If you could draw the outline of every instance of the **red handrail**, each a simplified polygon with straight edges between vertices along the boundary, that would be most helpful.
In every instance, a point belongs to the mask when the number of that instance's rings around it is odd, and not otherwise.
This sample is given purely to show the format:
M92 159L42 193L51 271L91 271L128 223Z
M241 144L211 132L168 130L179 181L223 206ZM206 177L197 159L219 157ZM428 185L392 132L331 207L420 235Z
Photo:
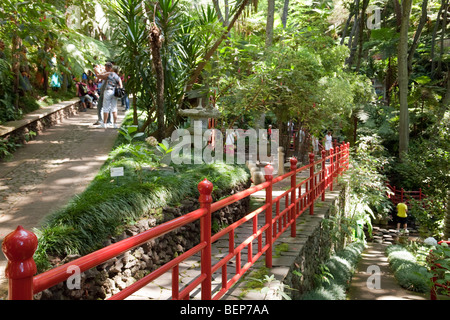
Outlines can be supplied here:
M127 297L172 269L172 299L189 299L189 293L201 284L201 300L220 299L235 282L264 254L267 268L272 266L272 245L280 235L290 228L291 236L295 236L295 221L308 208L311 215L314 214L314 203L320 196L323 201L327 187L332 190L334 179L345 172L349 166L349 142L339 146L331 149L328 156L322 150L322 158L315 161L314 154L310 154L310 163L297 169L297 159L290 158L291 171L276 178L272 177L273 169L270 164L265 167L265 182L213 203L211 195L213 184L205 179L199 183L198 188L200 195L199 200L201 208L148 230L35 276L36 266L32 257L37 247L37 238L32 232L25 230L20 226L14 231L5 237L2 246L3 251L8 260L6 275L9 281L9 300L31 300L33 295L68 279L72 274L71 267L76 266L80 272L84 272L136 247L192 222L200 220L201 237L198 244L111 297L108 300L119 300ZM211 214L254 193L264 189L266 193L266 203L246 216L213 235L211 233ZM180 263L199 252L201 253L201 271L199 276L181 291L179 290L178 267ZM211 247L213 243L228 234L229 253L213 265L211 259ZM235 230L249 220L253 222L253 234L239 244L234 243ZM291 179L291 188L272 200L272 185L287 178ZM220 270L222 274L222 288L212 296L211 283L212 274ZM234 276L228 280L227 264L232 258L236 259ZM309 177L297 184L296 175L301 172L309 170ZM242 265L241 252L247 248L247 261ZM258 218L261 213L265 215L264 224L258 228ZM258 243L257 252L253 253L252 243L255 239ZM280 202L285 198L285 209L280 212ZM320 164L322 168L316 172L316 166ZM273 215L273 205L275 205L275 215Z
M412 199L418 200L420 201L426 197L423 193L421 188L417 191L405 191L403 188L397 189L396 186L392 186L388 183L387 185L390 190L393 194L388 194L388 198L396 205L401 202L405 203L409 203L409 200Z

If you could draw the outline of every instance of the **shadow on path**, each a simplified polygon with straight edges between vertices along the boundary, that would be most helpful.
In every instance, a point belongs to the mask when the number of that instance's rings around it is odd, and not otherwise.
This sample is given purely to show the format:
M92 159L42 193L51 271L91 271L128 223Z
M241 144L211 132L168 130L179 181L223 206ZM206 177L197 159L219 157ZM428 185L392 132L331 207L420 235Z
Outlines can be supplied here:
M94 108L65 119L60 123L44 131L33 140L18 149L10 160L1 162L0 171L0 245L6 235L16 229L19 224L29 230L39 227L44 217L67 204L73 196L82 193L96 175L106 159L118 135L118 130L111 128L103 129L93 125L97 118L97 109ZM6 267L6 258L2 252L0 258L0 287L5 284L4 268ZM125 114L119 105L118 110L118 123L122 122Z
M388 244L382 244L374 242L367 244L367 248L363 251L362 256L352 280L351 286L347 295L349 300L429 300L429 295L409 291L402 288L397 282L390 269L388 260L385 251ZM373 279L379 275L379 281L378 283Z

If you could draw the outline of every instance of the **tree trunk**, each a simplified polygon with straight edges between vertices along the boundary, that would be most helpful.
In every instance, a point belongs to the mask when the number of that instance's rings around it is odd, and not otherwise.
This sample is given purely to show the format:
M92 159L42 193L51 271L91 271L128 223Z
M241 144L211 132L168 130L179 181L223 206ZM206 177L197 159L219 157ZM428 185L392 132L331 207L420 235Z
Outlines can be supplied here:
M422 13L420 21L415 33L412 45L411 46L408 57L408 70L410 74L412 70L412 62L414 54L419 42L419 39L421 35L423 28L427 20L427 10L428 0L424 0L422 4Z
M401 25L402 17L402 9L399 3L399 0L393 0L394 5L395 17L396 17L397 31L398 31Z
M408 71L408 33L410 16L412 4L412 0L402 0L402 18L400 30L400 36L398 50L398 78L399 90L400 112L399 137L399 157L402 158L404 154L408 152L409 138L409 121L408 98L408 84L409 80Z
M354 8L354 14L355 16L354 21L351 32L349 36L348 47L350 50L350 56L346 59L346 63L349 68L351 68L353 61L354 55L356 50L356 46L353 45L353 39L357 37L360 23L359 22L359 0L356 0L356 2Z
M442 71L442 64L444 52L444 40L447 35L448 37L447 31L446 33L447 25L447 20L448 12L449 0L447 0L445 4L444 10L442 18L443 19L442 24L441 36L440 43L440 52L437 70L438 77L440 77L440 75Z
M351 11L347 20L345 26L343 30L342 37L340 43L342 46L344 43L347 32L349 26L352 18L354 14L354 11Z
M389 56L388 61L388 67L386 73L385 83L386 97L386 101L387 105L391 105L391 88L394 81L393 80L393 75L392 58L393 57Z
M357 59L356 72L359 72L360 67L362 58L362 53L364 37L364 27L366 20L366 10L369 3L369 0L363 0L363 4L361 9L360 22L359 30L358 47L358 55Z
M441 6L437 15L436 22L433 30L431 42L431 50L430 54L431 66L431 77L434 78L435 70L435 54L434 56L435 49L435 45L437 36L437 32L439 28L440 23L439 23L443 8L445 7L445 0L442 0Z
M160 30L155 23L153 23L150 30L150 41L152 56L152 61L156 76L156 97L157 115L157 119L158 129L156 138L160 143L165 137L165 118L164 105L164 72L160 53L162 44L160 34L161 36Z
M446 109L450 106L450 69L448 72L447 70L446 91L444 97L441 102L442 108L445 114ZM443 119L444 115L442 115L443 116L439 119Z
M43 66L43 90L45 95L49 94L48 93L49 75L49 69L48 62L49 61L45 60L43 62L42 68ZM51 50L50 41L48 37L49 36L47 36L44 41L44 55L46 58L49 54Z
M135 92L132 92L132 96L133 114L133 125L138 125L138 121L137 104L137 96Z
M358 122L358 118L356 114L354 113L352 114L353 126L353 132L352 145L355 146L356 146L357 136Z
M273 37L274 18L275 10L275 0L268 0L267 20L266 29L266 39L265 43L266 47L270 47L272 45Z
M19 101L20 79L20 53L22 41L22 39L14 32L13 36L12 37L12 62L13 84L13 92L15 97L14 106L17 110L19 107Z
M352 67L355 54L358 46L353 44L354 40L355 39L359 37L359 30L360 22L359 24L360 18L361 17L355 17L355 20L350 36L348 47L350 50L350 54L346 62L348 67L350 68Z
M432 135L433 136L439 136L439 130L446 124L442 123L445 121L445 114L449 108L450 104L450 69L447 73L446 86L446 91L440 103L439 109L437 110L436 117L438 123L439 124L435 125Z
M286 28L287 26L287 20L289 9L289 0L285 0L284 3L282 15L282 19L283 28Z

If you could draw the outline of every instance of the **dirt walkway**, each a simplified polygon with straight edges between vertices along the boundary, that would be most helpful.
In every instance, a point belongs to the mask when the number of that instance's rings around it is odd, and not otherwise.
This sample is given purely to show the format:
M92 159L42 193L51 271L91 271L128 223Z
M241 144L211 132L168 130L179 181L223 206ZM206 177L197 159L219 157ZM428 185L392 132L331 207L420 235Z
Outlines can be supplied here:
M118 134L118 130L110 128L102 129L92 125L97 119L97 109L88 109L88 111L66 119L61 123L49 128L33 140L17 150L9 161L0 162L0 245L6 235L13 231L19 224L29 230L39 226L45 216L64 205L73 197L83 191L95 176L107 157ZM0 287L5 284L4 271L6 264L6 257L1 252L0 257ZM123 109L119 105L118 120L120 124L124 117Z
M384 244L374 242L369 244L362 254L362 258L357 267L357 272L353 275L351 286L348 293L349 300L428 300L430 295L411 292L404 289L399 285L391 271L385 251L388 244ZM379 283L374 280L376 276L379 276Z

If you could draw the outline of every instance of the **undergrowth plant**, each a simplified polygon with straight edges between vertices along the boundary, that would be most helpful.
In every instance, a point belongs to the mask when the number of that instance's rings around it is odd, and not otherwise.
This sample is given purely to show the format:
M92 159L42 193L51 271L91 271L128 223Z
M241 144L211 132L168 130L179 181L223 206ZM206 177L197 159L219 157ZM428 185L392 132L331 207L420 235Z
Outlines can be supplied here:
M392 204L387 197L389 190L386 184L387 179L383 172L383 167L389 165L389 159L385 154L385 150L381 144L381 140L376 136L366 137L362 136L358 142L358 146L351 151L351 161L352 165L347 172L349 189L348 200L341 212L323 221L330 231L331 237L335 240L342 238L348 238L352 241L360 240L364 242L365 238L364 228L367 228L370 237L371 234L373 221L378 218L383 218L387 217L392 209Z
M436 289L437 293L440 293L445 295L450 296L450 247L445 241L440 244L433 247L429 254L427 258L427 262L431 275L435 280L437 284L442 286Z
M35 230L39 240L39 246L34 257L41 272L49 267L48 255L64 256L71 254L85 255L102 247L108 238L117 234L126 225L131 224L146 216L158 214L156 209L166 206L176 206L184 199L191 197L198 198L197 184L206 178L214 184L212 196L215 201L228 191L239 184L248 182L250 177L248 170L243 165L233 165L221 163L190 165L186 164L172 165L173 170L159 170L159 156L155 156L155 147L144 141L133 141L133 139L125 139L123 144L118 145L110 154L107 160L100 170L98 174L84 192L75 197L64 207L54 212L46 218L41 228ZM114 167L124 167L124 176L120 177L120 183L111 177L110 169ZM157 221L162 222L166 219L162 216L156 216Z
M15 150L22 145L17 143L16 143L14 139L6 138L1 138L0 141L0 159L2 159L10 157Z
M320 269L316 278L317 280L315 288L306 293L302 296L302 300L346 300L346 292L348 289L357 264L366 245L361 240L348 245L343 249L338 251L320 266Z
M389 264L400 286L408 290L422 293L429 292L430 288L430 275L426 267L418 262L416 258L405 246L399 245L391 245L385 250L388 257Z
M391 245L385 250L388 257L389 264L394 273L395 278L402 287L408 290L423 293L429 293L432 287L434 278L437 284L446 285L447 287L437 289L437 294L450 295L450 247L444 242L439 245L434 238L430 237L422 241L412 241L403 245Z

